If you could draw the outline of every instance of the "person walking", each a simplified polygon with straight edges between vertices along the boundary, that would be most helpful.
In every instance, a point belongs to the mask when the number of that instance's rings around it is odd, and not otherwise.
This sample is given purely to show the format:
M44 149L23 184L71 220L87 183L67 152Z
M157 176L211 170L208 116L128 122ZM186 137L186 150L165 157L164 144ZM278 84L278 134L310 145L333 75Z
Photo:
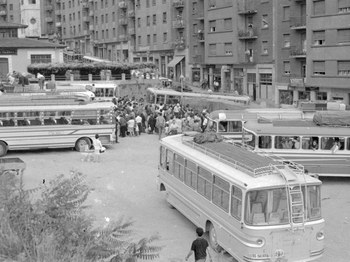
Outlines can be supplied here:
M100 154L103 149L103 147L101 141L99 139L99 134L96 134L95 137L95 139L93 139L94 155L94 162L100 162L101 158L100 160Z
M38 83L41 91L42 90L44 89L45 77L45 76L38 72L37 75Z
M210 253L208 249L209 245L207 240L203 238L203 234L204 232L202 228L198 227L196 230L197 237L192 243L190 252L188 254L185 259L187 261L192 254L194 253L195 262L205 262L208 254L209 258L209 261L213 261L212 260Z
M159 140L160 140L165 127L165 123L166 123L165 119L162 114L162 112L159 112L157 117L156 120L156 126L158 130Z

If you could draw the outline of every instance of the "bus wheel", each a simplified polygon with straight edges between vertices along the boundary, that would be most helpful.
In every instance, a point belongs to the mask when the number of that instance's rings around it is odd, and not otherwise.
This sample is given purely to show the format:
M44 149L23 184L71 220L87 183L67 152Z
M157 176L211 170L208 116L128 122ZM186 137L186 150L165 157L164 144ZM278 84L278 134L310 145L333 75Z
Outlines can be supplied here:
M91 142L90 139L86 138L81 138L76 142L75 146L75 150L79 152L85 151L86 148L86 146L89 150L91 146Z
M212 249L216 252L220 253L222 250L221 246L218 244L217 239L216 231L213 224L210 224L209 228L208 237L209 244Z
M5 156L7 153L7 149L8 151L7 145L2 141L0 141L0 157L3 156Z

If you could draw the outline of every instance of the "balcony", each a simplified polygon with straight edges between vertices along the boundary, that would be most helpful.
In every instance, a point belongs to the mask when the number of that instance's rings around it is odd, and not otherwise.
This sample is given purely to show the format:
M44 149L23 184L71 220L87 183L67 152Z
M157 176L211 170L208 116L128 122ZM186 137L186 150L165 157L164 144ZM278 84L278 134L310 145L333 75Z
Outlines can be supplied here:
M85 29L83 31L83 35L89 35L89 30Z
M88 16L86 15L85 14L82 18L82 21L86 23L89 23L90 21Z
M238 38L241 40L250 40L257 39L258 37L255 29L253 28L249 28L246 30L239 30L238 33Z
M127 41L128 40L128 36L124 34L120 34L118 37L120 41Z
M291 47L290 53L290 57L293 58L306 58L306 49L302 48L295 47Z
M60 9L56 9L55 11L55 15L60 16L61 16L61 10Z
M127 14L128 17L130 18L134 18L135 16L135 10L129 10Z
M238 3L238 14L241 15L250 15L255 14L257 13L257 9L255 7L255 0L240 0Z
M89 3L87 2L83 2L82 4L82 8L85 9L89 9Z
M62 27L62 23L59 21L60 22L56 22L55 25L57 27Z
M120 25L124 25L124 26L128 24L128 22L127 18L121 18L118 20Z
M180 19L177 19L173 21L173 28L176 29L181 29L185 28L184 20Z
M7 0L0 0L0 5L7 5Z
M89 30L92 31L94 31L94 25L92 24L89 25Z
M51 17L45 17L45 22L50 23L54 22L53 21L53 18Z
M186 40L183 37L175 39L174 43L173 44L173 48L180 50L182 50L186 48L185 41Z
M6 16L7 15L7 11L5 10L0 10L0 16Z
M291 17L290 20L290 28L294 30L306 30L306 16L301 16L303 17Z
M173 7L176 8L184 8L185 2L184 4L184 0L174 0L173 3Z
M118 3L118 7L121 9L126 9L127 8L127 4L126 1L121 1Z
M193 34L194 37L198 39L199 42L204 42L205 40L205 36L203 32L203 30L198 30L198 32Z
M136 33L136 31L134 27L130 27L129 29L128 27L128 34L131 35L135 35Z

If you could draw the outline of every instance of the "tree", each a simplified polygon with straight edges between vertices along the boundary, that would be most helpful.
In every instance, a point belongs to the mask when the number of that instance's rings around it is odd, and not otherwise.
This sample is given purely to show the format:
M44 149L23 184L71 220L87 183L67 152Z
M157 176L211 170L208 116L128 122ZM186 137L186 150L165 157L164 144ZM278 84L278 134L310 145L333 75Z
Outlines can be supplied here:
M40 187L25 191L21 175L17 177L10 173L0 172L0 260L37 262L42 261L68 261L87 262L91 261L132 262L137 260L138 258L152 260L158 257L161 247L151 244L159 238L155 235L136 241L132 238L133 232L133 220L121 218L110 222L105 226L94 228L94 219L86 214L85 210L90 207L83 205L90 191L85 182L85 176L78 172L72 172L68 178L63 175L58 176L51 181L45 182Z

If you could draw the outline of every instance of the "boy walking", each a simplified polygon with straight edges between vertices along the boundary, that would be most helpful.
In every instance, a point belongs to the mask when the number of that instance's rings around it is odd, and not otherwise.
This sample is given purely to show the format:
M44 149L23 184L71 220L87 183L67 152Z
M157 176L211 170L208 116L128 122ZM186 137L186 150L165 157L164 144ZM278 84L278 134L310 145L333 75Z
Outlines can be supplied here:
M196 262L204 262L206 261L207 253L209 257L209 261L212 261L212 259L208 249L209 244L208 244L207 240L203 238L203 234L204 232L202 228L198 227L196 230L197 235L197 239L192 242L191 249L185 259L187 261L190 256L194 253L195 261Z

